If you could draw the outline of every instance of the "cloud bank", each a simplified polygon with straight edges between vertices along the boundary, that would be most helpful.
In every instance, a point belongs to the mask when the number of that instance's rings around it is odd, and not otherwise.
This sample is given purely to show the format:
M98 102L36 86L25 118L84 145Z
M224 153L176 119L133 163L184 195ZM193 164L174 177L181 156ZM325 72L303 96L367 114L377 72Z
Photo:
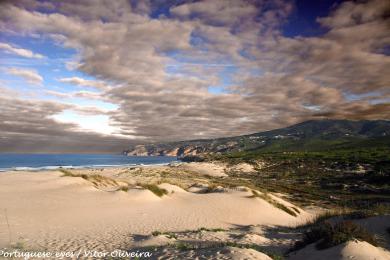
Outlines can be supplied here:
M182 140L239 135L285 126L312 118L390 119L390 92L389 21L390 3L385 0L345 2L334 7L326 17L317 17L317 23L327 31L321 35L288 37L283 35L283 26L288 23L295 7L292 1L265 1L234 0L190 1L177 4L172 1L75 1L53 2L26 0L2 3L0 10L0 29L3 33L47 37L64 47L76 50L78 55L73 68L97 80L89 80L78 77L65 77L57 80L82 88L80 92L71 93L49 92L49 94L64 98L81 97L100 100L116 105L117 109L107 112L111 125L118 129L117 136L106 137L99 147L120 148L123 143ZM49 119L51 115L68 109L59 103L49 105L41 100L20 101L26 110L38 113L36 118L25 118L14 110L5 112L19 119L19 123L3 118L7 122L1 130L7 137L1 141L9 148L16 142L21 146L48 143L53 139L70 146L91 146L98 151L99 135L79 131L70 125L59 124ZM14 67L7 72L23 77L32 84L41 83L42 79ZM0 103L2 109L15 99L10 96ZM209 90L213 87L221 88L217 94ZM15 141L20 134L23 141ZM39 133L42 139L34 138Z

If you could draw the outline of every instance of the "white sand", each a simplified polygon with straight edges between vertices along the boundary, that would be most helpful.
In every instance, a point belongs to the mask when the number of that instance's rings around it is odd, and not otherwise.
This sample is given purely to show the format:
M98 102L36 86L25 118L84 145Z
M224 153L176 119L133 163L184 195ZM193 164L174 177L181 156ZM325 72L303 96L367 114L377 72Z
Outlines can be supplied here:
M199 163L184 163L179 166L179 168L188 171L203 175L205 175L215 177L225 177L228 175L225 173L226 165L223 163L212 163L203 162Z
M0 174L0 248L9 245L9 234L13 243L22 242L29 248L48 248L54 250L76 250L83 249L110 250L120 248L129 248L137 242L133 234L144 235L149 235L154 231L178 231L203 227L212 228L228 228L252 224L290 226L308 219L311 216L300 209L301 213L298 217L294 217L258 198L249 198L251 191L233 191L218 193L199 194L191 193L170 184L160 185L169 191L168 196L158 197L148 190L140 189L131 189L127 192L121 191L107 192L95 188L92 183L78 177L59 177L63 174L56 172L6 172ZM10 233L5 220L5 208L10 226ZM247 237L242 239L257 241L258 237Z
M351 220L354 222L368 230L370 233L374 234L381 239L382 243L381 244L384 248L380 247L376 247L364 241L352 241L333 247L323 250L317 250L314 244L309 245L299 251L292 253L288 259L297 260L303 259L336 260L390 260L390 252L387 250L390 249L390 237L386 230L390 224L390 215L385 215L383 216L378 216L361 219L357 219Z
M255 172L254 166L250 164L246 163L240 163L229 167L228 170L233 172L236 173L250 173Z
M317 250L314 245L310 245L299 251L291 255L288 259L295 260L309 259L324 260L383 260L390 260L390 252L385 250L382 248L374 246L366 242L362 241L351 241L346 243L333 247L323 250Z
M173 260L182 259L186 259L193 260L191 259L211 260L209 259L216 260L272 260L272 258L263 253L260 252L253 249L248 249L233 247L221 247L223 248L209 249L202 249L185 251L177 250L166 250L162 252L157 252L157 259L166 259Z
M229 241L239 244L260 246L268 251L282 254L296 241L300 239L300 233L286 228L309 220L314 215L282 199L283 195L269 194L272 199L300 212L296 218L259 198L251 198L252 192L246 187L232 189L213 187L212 193L206 193L210 179L205 176L225 177L225 166L221 164L198 163L191 163L172 168L165 166L131 170L126 168L71 170L75 174L98 174L115 180L104 180L97 184L79 177L62 177L62 173L55 171L33 172L6 172L0 174L0 248L17 244L26 250L74 251L81 250L107 250L139 248L150 246L176 245L183 242L202 247L195 250L181 250L175 247L162 247L153 252L155 258L170 259L271 259L266 255L252 249L230 247L223 244ZM325 250L316 250L313 244L290 255L290 259L390 259L388 251L371 245L365 242L350 242ZM168 183L163 183L158 186L169 193L161 197L139 186L133 186L138 182L143 183L154 182L161 179L160 173L170 171L176 178L173 183L182 184L182 182L198 184L194 186L182 185L187 190ZM387 241L385 248L389 249L390 238L386 232L390 216L379 216L355 221L372 232L379 235ZM152 235L152 231L175 232L173 237L168 234ZM119 186L131 183L127 192L118 190ZM197 230L200 228L222 228L226 230Z

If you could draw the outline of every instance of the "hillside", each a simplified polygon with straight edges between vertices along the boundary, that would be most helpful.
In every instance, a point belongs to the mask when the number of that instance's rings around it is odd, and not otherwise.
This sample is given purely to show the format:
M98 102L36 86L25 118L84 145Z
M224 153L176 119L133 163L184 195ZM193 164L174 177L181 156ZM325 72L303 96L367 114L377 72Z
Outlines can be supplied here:
M352 149L358 147L390 147L390 121L382 120L370 121L364 120L360 121L340 120L310 120L284 128L241 136L224 138L195 140L175 142L147 144L134 146L123 152L130 156L179 156L179 157L203 154L218 154L247 151L275 152L302 151L318 152L322 151L338 149Z

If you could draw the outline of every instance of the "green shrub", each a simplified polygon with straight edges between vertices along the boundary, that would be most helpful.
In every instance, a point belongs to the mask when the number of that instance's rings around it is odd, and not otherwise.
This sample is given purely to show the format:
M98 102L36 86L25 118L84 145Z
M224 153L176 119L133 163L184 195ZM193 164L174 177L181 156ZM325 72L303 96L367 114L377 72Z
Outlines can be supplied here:
M62 168L58 170L64 174L60 177L70 176L71 177L75 177L75 176L71 171L64 169L63 170Z
M128 186L122 186L118 189L125 192L128 192L129 188Z
M227 231L227 230L220 228L213 228L209 229L209 228L202 227L198 229L194 232L196 233L203 232L201 231L216 232L222 232Z
M190 247L192 246L188 244L183 242L179 242L176 244L176 248L183 251L193 249Z
M156 195L160 197L162 197L164 195L168 194L168 191L165 189L159 188L157 185L153 184L141 184L142 187L149 190L155 194Z
M373 211L369 210L360 210L358 211L354 211L344 216L344 219L362 219L374 216L376 215Z
M92 183L97 187L100 185L108 185L119 186L119 184L113 179L101 175L95 174L76 174L71 172L71 171L63 169L58 170L63 173L62 177L79 177ZM121 186L120 190L125 190L124 186L123 189Z
M332 225L330 222L325 221L311 228L306 232L304 234L303 240L297 242L292 250L292 251L301 249L307 245L312 243L316 243L316 249L324 249L332 247L354 239L365 241L375 246L379 245L376 237L361 226L354 223L350 221L343 221Z
M153 236L157 236L163 234L159 231L153 231L152 234Z
M170 239L177 239L177 238L176 234L169 232L163 234L165 235L165 236Z
M317 226L327 220L331 218L340 216L346 213L343 211L325 211L324 213L318 214L313 218L309 221L301 225L296 226L297 229L306 229L310 228L314 226Z
M176 234L175 234L171 232L167 232L153 231L152 234L154 236L164 235L168 238L171 239L177 239L177 238Z

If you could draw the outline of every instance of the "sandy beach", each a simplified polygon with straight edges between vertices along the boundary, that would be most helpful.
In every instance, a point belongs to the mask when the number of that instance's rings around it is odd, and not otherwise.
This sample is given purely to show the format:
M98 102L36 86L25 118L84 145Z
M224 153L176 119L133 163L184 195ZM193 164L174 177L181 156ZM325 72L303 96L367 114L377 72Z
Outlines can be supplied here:
M303 209L286 201L275 194L268 194L264 198L261 191L255 191L248 187L226 187L215 185L215 180L228 178L229 170L237 171L237 166L232 170L225 165L209 163L188 163L166 166L158 166L123 168L82 169L33 172L16 171L0 173L0 203L1 207L0 236L0 248L17 248L25 250L73 251L86 250L109 251L137 248L154 247L154 257L174 257L181 254L183 258L202 255L207 259L269 259L266 255L249 248L234 248L227 246L209 246L220 243L257 244L272 252L281 253L288 249L300 235L287 229L308 222L313 216L313 211ZM158 246L175 245L184 241L210 249L180 251L175 246L165 250ZM381 253L388 256L386 251Z

